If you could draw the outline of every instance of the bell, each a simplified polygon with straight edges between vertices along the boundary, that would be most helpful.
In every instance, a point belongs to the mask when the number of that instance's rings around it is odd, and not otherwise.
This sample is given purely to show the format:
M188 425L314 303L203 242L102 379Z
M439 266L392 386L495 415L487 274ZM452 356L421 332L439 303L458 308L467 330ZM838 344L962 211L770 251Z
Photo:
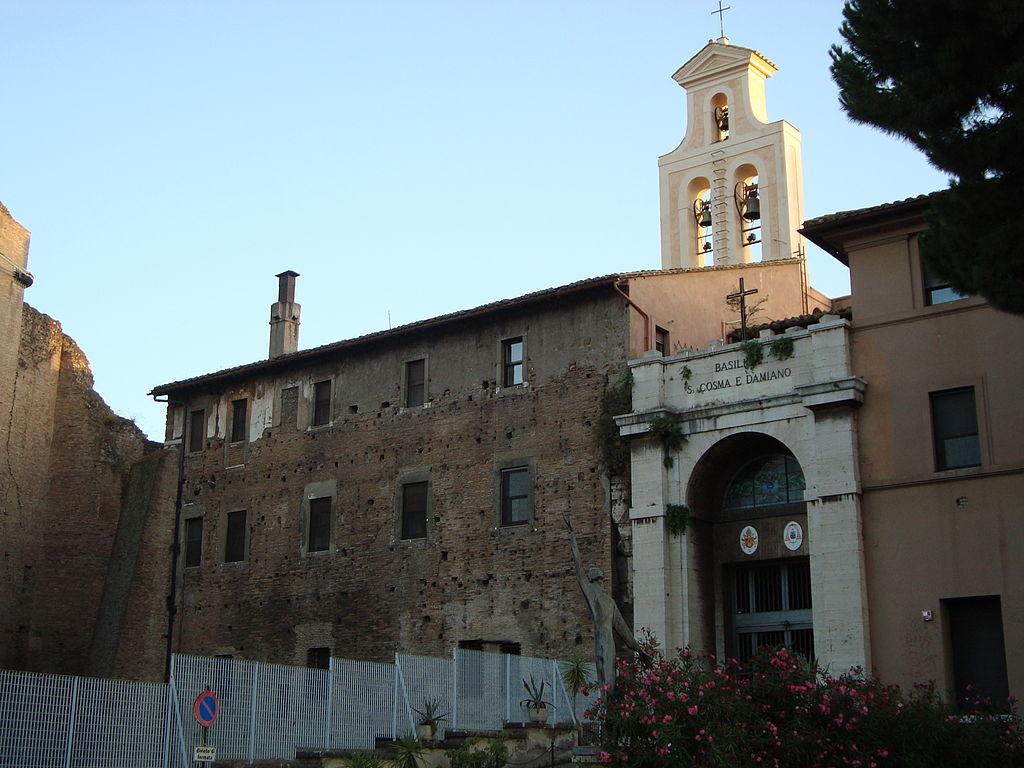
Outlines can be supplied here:
M729 130L729 114L728 107L715 107L714 114L716 123L719 130L723 133L727 133Z
M712 219L709 206L705 205L702 208L700 217L698 222L700 227L706 228L712 226Z
M748 191L746 195L743 216L747 221L755 221L760 219L759 199L756 188Z

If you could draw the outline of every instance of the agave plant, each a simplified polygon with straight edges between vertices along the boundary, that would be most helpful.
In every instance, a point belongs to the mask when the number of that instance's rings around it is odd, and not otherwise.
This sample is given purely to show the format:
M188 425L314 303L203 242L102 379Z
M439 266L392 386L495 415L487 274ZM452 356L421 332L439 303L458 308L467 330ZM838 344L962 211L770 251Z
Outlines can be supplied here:
M423 744L412 736L406 736L394 742L391 748L391 758L394 768L421 768L422 758L424 750Z
M419 717L418 724L422 726L428 726L430 729L431 738L433 738L439 728L440 722L446 719L449 713L439 713L440 709L440 700L436 697L424 699L422 710L418 709L413 710Z
M543 679L538 685L532 674L529 681L523 679L524 688L527 692L528 698L521 701L520 704L529 709L545 709L549 706L553 707L552 703L545 700L544 697L546 683Z
M368 752L358 752L351 755L348 760L348 768L386 768L385 761L378 755Z

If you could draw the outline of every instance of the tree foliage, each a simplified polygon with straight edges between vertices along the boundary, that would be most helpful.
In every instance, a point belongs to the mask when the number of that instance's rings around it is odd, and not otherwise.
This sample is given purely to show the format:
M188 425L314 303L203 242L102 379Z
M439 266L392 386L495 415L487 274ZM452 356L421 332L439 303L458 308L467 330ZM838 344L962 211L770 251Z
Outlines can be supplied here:
M932 197L928 232L921 239L921 252L929 266L960 292L983 295L995 307L1024 315L1024 239L1020 234L1018 199L1024 189L1024 15L1019 0L847 0L840 32L847 46L832 46L832 75L840 90L840 103L851 118L908 140L951 179L948 191Z

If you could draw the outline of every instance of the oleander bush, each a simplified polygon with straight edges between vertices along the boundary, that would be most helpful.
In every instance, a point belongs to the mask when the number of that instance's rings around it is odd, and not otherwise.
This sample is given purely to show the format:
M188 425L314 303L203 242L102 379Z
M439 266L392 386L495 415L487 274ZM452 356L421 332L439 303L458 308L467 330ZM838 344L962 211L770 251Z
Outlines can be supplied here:
M760 655L742 670L736 662L717 663L714 658L683 651L668 660L653 650L649 660L619 661L617 683L611 699L602 696L590 714L604 720L602 763L625 768L667 768L675 766L777 768L891 768L1024 766L1024 743L1012 700L1000 709L980 700L975 714L964 717L953 712L930 685L918 686L911 694L858 674L830 677L783 647Z

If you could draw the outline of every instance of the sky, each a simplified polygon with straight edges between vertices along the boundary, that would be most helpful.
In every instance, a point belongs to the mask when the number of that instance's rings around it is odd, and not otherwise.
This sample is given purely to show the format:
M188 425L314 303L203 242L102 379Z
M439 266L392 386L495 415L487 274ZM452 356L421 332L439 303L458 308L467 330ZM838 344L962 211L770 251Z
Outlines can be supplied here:
M32 235L29 268L36 280L25 301L57 319L90 359L97 390L118 414L134 419L151 438L163 439L164 408L146 395L153 386L265 358L277 272L298 271L297 300L302 306L301 349L593 276L661 266L657 158L677 147L685 128L685 95L670 75L719 32L717 3L700 1L348 2L207 0L200 2L1 0L0 101L0 200ZM759 50L781 70L767 84L769 120L786 119L802 131L806 218L896 200L945 187L945 181L912 146L845 118L828 71L830 45L840 41L841 3L827 0L729 1L724 23L731 42ZM847 269L814 247L808 250L812 285L832 297L849 293Z

